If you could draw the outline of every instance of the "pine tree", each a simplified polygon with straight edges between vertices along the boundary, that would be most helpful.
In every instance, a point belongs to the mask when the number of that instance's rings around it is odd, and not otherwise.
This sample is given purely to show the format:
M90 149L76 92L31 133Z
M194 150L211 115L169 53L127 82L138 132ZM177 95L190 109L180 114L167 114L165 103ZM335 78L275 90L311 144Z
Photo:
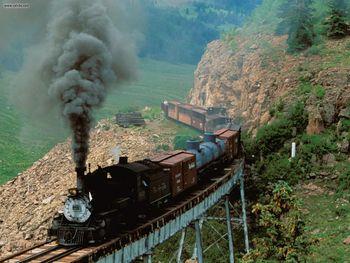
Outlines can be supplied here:
M314 33L312 19L312 10L310 6L313 0L293 0L287 1L281 5L279 12L279 17L283 19L278 26L276 33L279 34L288 34L288 38L287 42L288 46L288 52L293 53L305 50L313 44L314 37Z
M329 14L326 19L325 23L327 27L326 32L327 37L332 38L340 38L344 37L348 34L350 33L350 29L349 25L346 21L346 13L347 7L344 1L345 0L333 0L330 4L330 10Z

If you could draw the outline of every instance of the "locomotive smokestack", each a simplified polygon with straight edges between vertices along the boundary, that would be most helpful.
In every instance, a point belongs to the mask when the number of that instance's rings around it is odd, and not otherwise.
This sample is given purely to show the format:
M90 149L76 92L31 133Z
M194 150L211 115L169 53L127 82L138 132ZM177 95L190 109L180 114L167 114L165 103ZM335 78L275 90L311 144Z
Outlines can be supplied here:
M84 192L83 191L85 190L84 177L86 169L86 167L79 167L75 168L75 169L77 177L77 187L78 191Z
M122 156L120 157L119 158L119 164L127 164L128 162L128 157L126 156Z

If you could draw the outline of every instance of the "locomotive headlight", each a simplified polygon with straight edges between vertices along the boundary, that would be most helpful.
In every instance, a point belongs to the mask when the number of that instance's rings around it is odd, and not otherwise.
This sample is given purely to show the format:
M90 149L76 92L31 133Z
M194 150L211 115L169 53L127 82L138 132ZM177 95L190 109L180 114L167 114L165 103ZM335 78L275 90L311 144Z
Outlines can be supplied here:
M68 221L73 222L82 223L86 222L89 218L91 214L91 205L89 199L85 196L79 196L77 197L67 197L69 198L65 201L64 208L64 215Z

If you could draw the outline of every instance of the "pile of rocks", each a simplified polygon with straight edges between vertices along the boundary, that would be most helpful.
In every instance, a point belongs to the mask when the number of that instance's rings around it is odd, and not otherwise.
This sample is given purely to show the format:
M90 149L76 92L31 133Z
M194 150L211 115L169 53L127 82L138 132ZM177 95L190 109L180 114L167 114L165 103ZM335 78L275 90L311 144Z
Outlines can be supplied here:
M0 186L0 257L10 254L45 240L47 229L55 213L61 209L67 193L67 189L75 186L75 177L74 164L71 157L70 138L66 142L58 144L40 160L36 161L31 167L4 185ZM91 170L96 169L97 165L106 166L116 162L114 154L118 151L120 155L127 155L131 161L148 157L157 154L155 150L159 144L166 144L171 145L174 135L174 131L155 123L147 123L146 127L122 129L109 120L103 120L97 124L96 128L92 131L90 141L90 151L87 163L91 163Z

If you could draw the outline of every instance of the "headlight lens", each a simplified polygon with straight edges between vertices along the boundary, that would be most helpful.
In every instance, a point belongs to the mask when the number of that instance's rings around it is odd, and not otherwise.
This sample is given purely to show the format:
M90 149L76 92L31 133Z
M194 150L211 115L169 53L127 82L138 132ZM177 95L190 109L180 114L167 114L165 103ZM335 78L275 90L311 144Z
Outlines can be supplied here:
M87 221L91 215L91 205L88 198L85 196L81 196L77 197L67 197L69 198L65 201L64 210L64 215L68 221L72 222L83 223Z

